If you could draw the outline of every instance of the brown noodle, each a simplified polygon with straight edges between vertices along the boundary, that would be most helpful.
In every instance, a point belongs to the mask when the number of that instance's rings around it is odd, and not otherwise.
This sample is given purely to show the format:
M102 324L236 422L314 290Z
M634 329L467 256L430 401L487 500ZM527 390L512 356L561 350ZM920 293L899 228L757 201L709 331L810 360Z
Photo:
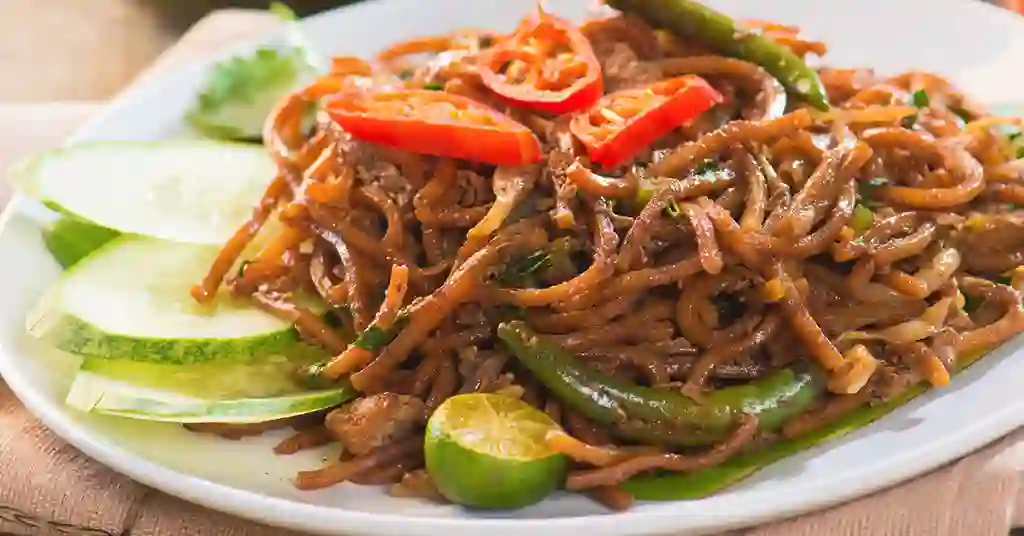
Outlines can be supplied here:
M1024 264L1024 216L1011 204L1024 202L1024 171L996 125L1020 122L991 117L940 77L918 71L886 79L858 69L823 69L821 75L832 97L832 112L816 113L788 98L780 83L757 65L681 45L630 18L614 17L584 25L613 90L682 74L700 74L734 101L721 111L684 126L619 170L594 169L562 119L522 110L509 110L540 138L547 156L539 166L494 166L414 154L357 141L323 118L311 135L299 129L308 104L349 87L420 87L428 83L499 107L472 68L477 56L496 36L472 29L399 43L382 52L373 65L354 58L336 58L333 73L282 100L267 121L264 139L280 170L249 219L224 247L193 295L200 303L212 300L221 286L296 325L303 338L336 356L323 368L326 378L347 380L363 394L398 393L429 413L457 392L499 392L520 397L565 426L547 442L578 463L565 484L619 510L633 501L616 486L633 475L653 470L690 471L714 465L772 437L757 437L757 419L748 416L726 440L702 452L666 452L663 446L612 445L612 433L583 417L534 380L495 339L495 329L504 309L516 309L531 327L604 372L659 389L681 389L699 401L704 390L756 379L796 360L814 359L828 371L830 393L783 428L789 438L820 427L861 406L890 397L917 380L945 386L957 358L997 346L1024 330L1020 294L1001 277ZM297 476L297 487L311 490L344 482L393 485L392 494L441 498L422 467L422 419L405 434L389 437L370 451ZM344 328L394 330L394 339L377 351L349 344L342 332L298 304L300 292L321 297ZM338 434L318 425L284 440L275 451L285 455L334 441ZM824 54L824 44L799 38L796 28L757 22L762 31L799 53ZM284 225L240 271L233 267L274 215ZM538 252L547 260L515 284L504 277ZM237 438L286 422L220 430ZM910 99L914 91L927 91L931 103L918 109ZM195 425L199 431L218 431L214 425Z

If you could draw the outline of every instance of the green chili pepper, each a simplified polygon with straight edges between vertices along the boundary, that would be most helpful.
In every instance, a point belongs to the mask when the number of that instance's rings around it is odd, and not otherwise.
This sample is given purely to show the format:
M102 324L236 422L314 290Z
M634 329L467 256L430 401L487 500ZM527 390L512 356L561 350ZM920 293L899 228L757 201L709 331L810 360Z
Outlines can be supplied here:
M692 472L659 476L645 476L635 477L623 484L622 488L640 500L685 500L705 497L749 476L763 467L832 438L840 437L875 420L923 391L923 387L915 386L884 404L861 408L824 427L794 439L779 441L766 448L738 455L718 465Z
M841 437L878 419L927 390L926 384L919 383L882 404L860 408L825 426L801 436L776 442L762 449L749 452L736 456L719 465L692 472L657 476L638 476L627 481L622 488L640 500L683 500L704 498L749 476L765 466L831 439ZM980 359L986 352L979 353L960 360L962 370Z
M638 16L653 26L665 28L684 38L696 39L713 47L721 53L758 64L782 83L788 90L816 108L823 110L829 110L827 93L816 72L790 50L767 37L744 29L730 17L692 0L608 0L608 5L621 11Z
M856 233L861 233L869 229L872 225L874 221L874 214L870 208L862 204L857 204L850 221L850 226Z
M608 426L620 437L636 440L682 446L709 445L725 439L735 429L744 414L759 418L759 430L772 431L780 429L789 419L806 411L825 388L825 375L813 365L802 369L785 369L765 378L744 385L712 391L699 403L673 391L640 386L602 373L588 366L563 349L542 339L520 320L499 324L498 336L543 385L554 393L564 403L600 424Z

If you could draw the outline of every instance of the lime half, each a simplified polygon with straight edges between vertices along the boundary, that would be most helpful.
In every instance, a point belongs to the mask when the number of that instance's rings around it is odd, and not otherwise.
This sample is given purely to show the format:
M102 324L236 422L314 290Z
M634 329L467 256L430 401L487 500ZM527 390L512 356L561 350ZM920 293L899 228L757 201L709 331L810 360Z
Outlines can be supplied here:
M568 464L566 456L548 449L544 440L548 432L559 429L558 425L544 413L518 399L494 394L473 393L451 397L435 411L428 422L424 447L427 469L439 491L451 501L470 507L492 509L513 509L539 502L562 484Z

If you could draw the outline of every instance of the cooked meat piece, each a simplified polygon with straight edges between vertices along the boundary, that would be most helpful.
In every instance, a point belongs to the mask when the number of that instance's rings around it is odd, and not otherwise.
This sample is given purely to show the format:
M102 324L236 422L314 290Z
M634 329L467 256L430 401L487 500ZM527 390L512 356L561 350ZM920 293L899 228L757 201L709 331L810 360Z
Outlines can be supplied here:
M958 230L954 236L954 242L963 258L961 268L977 274L999 275L1024 263L1024 213L1019 211L1011 214L977 214L970 217Z
M639 58L632 48L623 43L611 43L607 48L599 47L595 52L601 64L605 82L606 91L610 92L642 86L661 80L663 76L660 67L655 63L644 61Z
M869 381L867 387L872 397L873 403L878 403L885 402L902 393L908 388L919 381L919 377L913 372L904 368L898 368L892 365L886 364L882 364Z
M326 424L332 435L343 445L346 450L357 456L363 455L378 447L414 433L426 420L426 408L424 403L416 397L391 393L381 393L360 398L329 413L326 420Z

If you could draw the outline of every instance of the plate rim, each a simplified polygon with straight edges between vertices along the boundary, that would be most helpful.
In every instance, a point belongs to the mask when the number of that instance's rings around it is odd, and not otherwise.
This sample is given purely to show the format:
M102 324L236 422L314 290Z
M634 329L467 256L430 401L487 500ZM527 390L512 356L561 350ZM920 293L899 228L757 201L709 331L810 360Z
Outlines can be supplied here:
M519 536L523 530L537 530L541 534L555 534L568 530L585 530L593 536L679 532L698 534L754 525L827 508L897 485L978 449L1024 425L1024 402L1006 405L1002 411L986 414L955 434L947 434L924 449L885 457L878 471L886 470L884 477L795 485L787 493L802 498L747 504L724 520L711 514L698 518L698 523L682 525L680 516L673 516L669 502L656 511L638 511L556 518L448 518L409 514L389 514L348 510L341 507L302 503L210 481L165 466L135 454L67 416L41 392L33 388L31 380L16 365L17 359L32 359L0 344L0 375L14 394L47 428L92 459L140 483L198 505L270 525L326 534L385 534L434 535L443 530L473 529L492 532L494 536ZM67 145L95 135L91 133L124 107L131 107L138 94L153 90L151 86L166 86L171 78L241 51L249 50L284 33L279 29L171 67L167 72L145 73L143 79L112 97L108 104L64 141ZM339 7L305 20L357 15L366 5L375 3L399 6L411 0L386 0ZM4 233L11 218L24 210L25 198L16 192L0 215L0 233ZM943 394L930 391L900 409ZM1018 342L1014 354L1024 354L1024 347ZM633 527L623 530L619 523ZM1003 11L989 4L991 10Z

